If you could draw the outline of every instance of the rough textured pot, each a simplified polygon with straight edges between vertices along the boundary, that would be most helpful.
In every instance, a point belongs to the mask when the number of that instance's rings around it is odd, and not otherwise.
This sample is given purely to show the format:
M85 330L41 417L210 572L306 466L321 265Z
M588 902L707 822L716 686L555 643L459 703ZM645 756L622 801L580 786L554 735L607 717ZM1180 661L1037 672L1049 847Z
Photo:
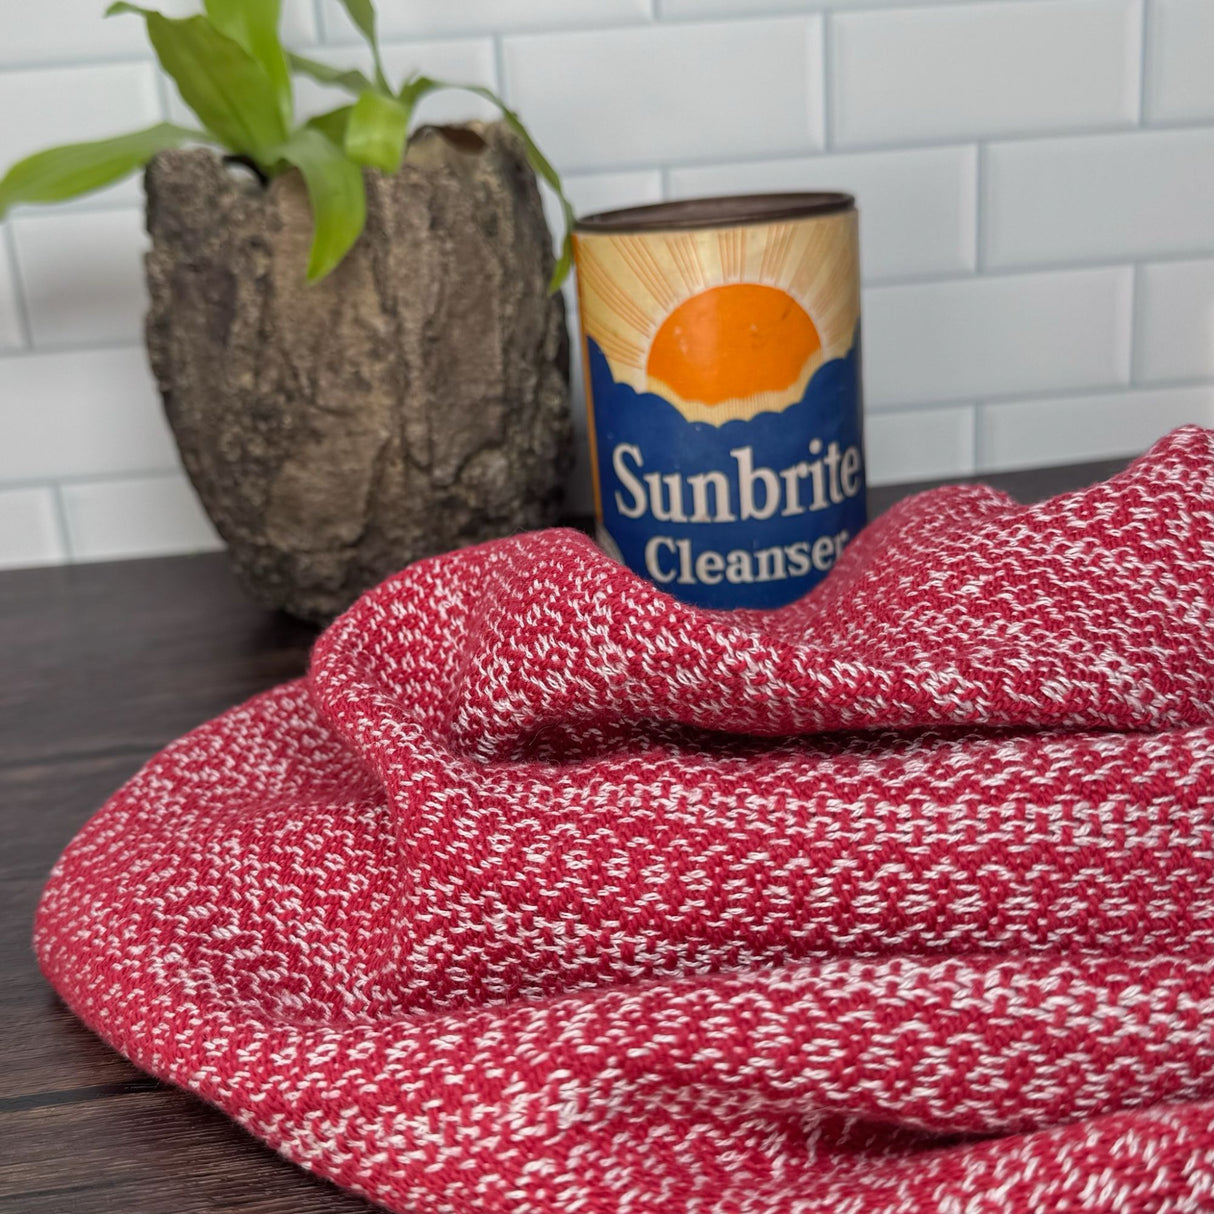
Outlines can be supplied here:
M303 281L312 220L301 178L290 173L264 187L205 150L170 151L158 155L146 171L150 307L146 335L151 363L188 474L246 586L262 602L307 618L326 620L369 586L418 557L554 522L572 445L568 406L568 341L562 299L546 294L553 254L536 184L517 139L499 125L424 130L414 140L399 174L367 174L367 231L337 270L317 285Z

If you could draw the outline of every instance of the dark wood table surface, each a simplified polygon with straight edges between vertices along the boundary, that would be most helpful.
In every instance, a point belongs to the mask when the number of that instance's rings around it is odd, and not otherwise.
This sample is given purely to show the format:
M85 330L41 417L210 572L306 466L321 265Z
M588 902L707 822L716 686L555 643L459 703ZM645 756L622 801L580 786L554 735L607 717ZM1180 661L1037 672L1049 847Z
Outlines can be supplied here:
M43 881L61 849L104 799L167 742L255 693L303 672L315 630L254 606L243 597L219 554L14 571L0 574L0 1208L19 1214L192 1214L229 1210L252 1214L350 1214L372 1208L285 1162L208 1106L141 1073L79 1025L40 976L30 944L32 916ZM984 477L1026 503L1103 479L1125 464L1120 461ZM870 509L875 515L918 485L871 490Z

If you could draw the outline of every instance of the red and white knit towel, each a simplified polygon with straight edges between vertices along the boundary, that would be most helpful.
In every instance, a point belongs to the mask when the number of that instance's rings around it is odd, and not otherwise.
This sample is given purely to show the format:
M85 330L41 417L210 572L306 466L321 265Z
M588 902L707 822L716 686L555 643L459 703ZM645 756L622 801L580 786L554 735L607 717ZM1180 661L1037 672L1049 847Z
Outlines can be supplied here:
M142 1068L199 1093L299 1164L407 1214L829 1214L1202 1210L1214 1202L1214 434L1182 429L1112 482L1026 509L988 488L947 488L905 502L859 537L828 581L804 601L772 614L712 614L676 603L567 531L528 535L419 563L366 595L318 641L308 678L254 699L171 745L102 808L56 866L39 913L36 942L46 974L80 1017Z

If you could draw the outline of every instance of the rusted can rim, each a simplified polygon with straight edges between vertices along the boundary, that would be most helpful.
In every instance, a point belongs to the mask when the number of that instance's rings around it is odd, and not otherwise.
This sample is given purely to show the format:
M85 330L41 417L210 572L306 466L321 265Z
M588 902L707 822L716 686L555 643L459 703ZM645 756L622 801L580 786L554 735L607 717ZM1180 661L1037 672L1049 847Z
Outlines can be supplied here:
M716 197L675 201L599 212L579 219L574 227L576 232L618 234L740 226L814 217L853 210L855 203L854 196L841 192L798 192Z

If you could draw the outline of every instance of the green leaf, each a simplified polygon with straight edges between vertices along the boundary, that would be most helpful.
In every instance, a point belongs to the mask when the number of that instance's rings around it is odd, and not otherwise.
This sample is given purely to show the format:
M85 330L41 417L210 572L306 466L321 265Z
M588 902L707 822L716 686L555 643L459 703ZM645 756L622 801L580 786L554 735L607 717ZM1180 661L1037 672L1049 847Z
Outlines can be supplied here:
M16 163L0 181L0 220L12 205L19 203L44 203L61 201L101 188L141 168L159 151L178 146L187 141L207 139L204 134L166 123L126 135L99 141L62 146L35 154Z
M432 78L415 74L408 79L398 92L398 100L411 111L422 97L428 93L450 87L454 87Z
M376 77L376 87L385 94L390 95L392 91L386 80L381 61L376 28L376 15L372 0L340 0L352 21L364 36L372 52Z
M529 163L533 171L553 189L561 205L565 222L565 230L561 244L561 251L549 283L549 293L556 293L567 278L573 263L572 231L576 220L576 214L565 193L559 174L539 148L517 114L493 91L483 86L451 84L426 77L415 77L406 82L398 97L410 114L421 97L435 90L448 88L461 89L488 100L501 111L504 122L521 139Z
M399 170L403 157L409 121L409 112L400 102L370 91L364 93L352 108L349 118L344 141L345 153L357 163L377 168L392 175Z
M322 84L340 87L355 95L374 90L374 86L366 75L359 71L338 69L325 64L290 52L287 58L292 69L313 79Z
M204 15L181 19L169 19L158 13L124 2L112 5L107 13L134 12L145 17L150 40L164 69L174 80L182 97L217 141L236 153L247 154L265 168L268 164L268 152L286 140L288 125L282 115L274 83L258 61L236 41L217 30Z
M312 117L305 125L319 131L339 148L344 147L349 119L354 107L350 104Z
M317 129L305 126L275 151L277 156L299 168L305 180L313 214L314 232L307 272L308 281L315 281L325 276L338 265L362 232L366 216L366 201L362 170Z
M291 77L286 57L278 32L280 18L281 0L205 0L205 11L212 24L222 33L236 42L260 64L275 87L283 121L289 128L293 115L293 103Z

